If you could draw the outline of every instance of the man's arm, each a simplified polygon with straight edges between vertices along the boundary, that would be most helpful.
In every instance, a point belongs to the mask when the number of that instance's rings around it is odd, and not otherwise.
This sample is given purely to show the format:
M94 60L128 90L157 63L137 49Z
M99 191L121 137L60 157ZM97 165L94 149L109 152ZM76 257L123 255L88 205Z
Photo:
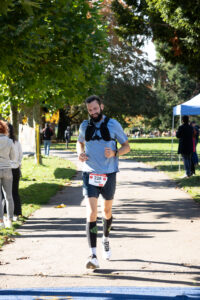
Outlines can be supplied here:
M120 156L125 154L129 152L130 151L130 147L128 141L128 140L122 144L121 143L121 147L119 148L117 152L117 156ZM115 157L116 155L116 151L115 151L110 148L105 148L105 157L108 158Z
M82 142L77 141L76 148L78 156L78 159L82 162L86 161L87 159L88 161L88 158L85 153L84 151L85 149L85 144Z
M128 153L129 151L130 153L130 146L128 140L126 142L122 144L120 148L118 150L118 156L120 156Z

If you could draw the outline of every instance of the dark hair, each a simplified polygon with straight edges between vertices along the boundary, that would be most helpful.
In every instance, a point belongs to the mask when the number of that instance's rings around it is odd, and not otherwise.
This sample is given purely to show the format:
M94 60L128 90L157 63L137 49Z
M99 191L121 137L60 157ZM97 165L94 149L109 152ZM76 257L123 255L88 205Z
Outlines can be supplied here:
M192 125L197 123L195 121L191 121L190 125L191 124Z
M96 100L99 104L100 105L102 103L100 98L98 98L100 97L96 95L92 95L90 96L85 100L85 104L88 104Z
M13 125L12 126L9 122L8 124L9 134L9 138L13 140L14 143L16 141L16 137L15 137Z
M182 120L184 124L188 124L189 122L189 117L186 115L185 114L182 118Z
M7 123L2 120L0 120L0 134L3 134L8 135L8 127Z

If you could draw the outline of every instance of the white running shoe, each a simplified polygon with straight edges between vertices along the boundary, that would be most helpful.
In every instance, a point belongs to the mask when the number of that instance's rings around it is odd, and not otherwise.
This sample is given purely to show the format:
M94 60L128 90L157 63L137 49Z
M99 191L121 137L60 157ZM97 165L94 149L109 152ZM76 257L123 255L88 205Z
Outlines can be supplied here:
M8 228L12 228L12 223L11 219L7 219L5 222L5 227Z
M94 269L99 268L99 265L96 255L92 254L94 255L90 255L86 263L86 268L89 269Z
M102 253L103 259L108 260L110 260L111 256L111 250L109 245L109 241L102 241L102 251L103 251Z

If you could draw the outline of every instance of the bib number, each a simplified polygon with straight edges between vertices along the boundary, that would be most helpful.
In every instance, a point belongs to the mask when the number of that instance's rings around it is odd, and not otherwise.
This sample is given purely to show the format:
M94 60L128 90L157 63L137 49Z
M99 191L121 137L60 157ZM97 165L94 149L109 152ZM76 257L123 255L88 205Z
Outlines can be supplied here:
M102 187L106 184L107 180L107 176L104 174L98 174L90 173L89 176L89 184L100 187Z

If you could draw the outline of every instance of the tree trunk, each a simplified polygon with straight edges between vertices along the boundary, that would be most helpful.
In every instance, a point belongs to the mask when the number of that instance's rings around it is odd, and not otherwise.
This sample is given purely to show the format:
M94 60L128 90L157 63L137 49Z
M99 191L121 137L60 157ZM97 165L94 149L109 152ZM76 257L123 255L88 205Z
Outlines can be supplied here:
M60 141L65 141L64 135L65 129L66 131L67 126L70 126L70 119L67 115L67 113L65 109L60 109L59 112L59 117L58 130L57 139Z
M19 131L19 119L18 106L17 104L13 104L11 101L10 105L11 109L11 123L13 126L16 138L17 139L18 139Z
M41 149L40 131L41 129L41 108L39 104L37 103L36 103L33 108L33 121L36 134L35 135L36 139L35 160L37 164L42 164Z
M34 128L34 121L33 112L33 108L31 107L32 108L27 108L25 112L27 115L27 120L28 124L30 127Z

